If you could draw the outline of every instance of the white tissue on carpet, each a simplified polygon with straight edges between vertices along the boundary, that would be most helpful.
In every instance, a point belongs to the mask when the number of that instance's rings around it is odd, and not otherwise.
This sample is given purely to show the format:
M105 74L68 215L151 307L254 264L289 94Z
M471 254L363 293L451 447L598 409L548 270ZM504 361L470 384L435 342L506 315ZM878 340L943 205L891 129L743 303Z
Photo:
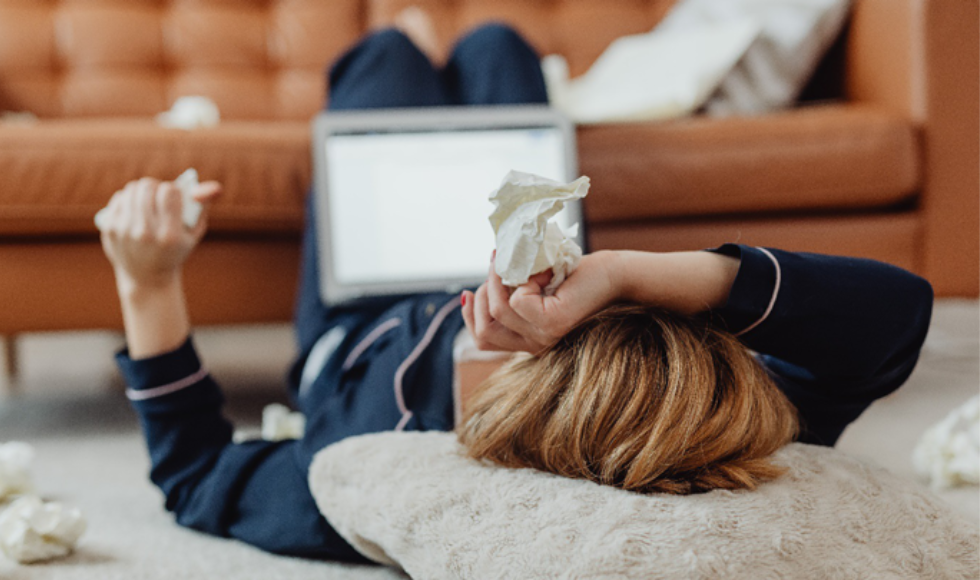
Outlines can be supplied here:
M24 496L15 501L0 514L0 551L19 563L32 563L65 556L72 552L86 527L85 521L77 508L67 508L56 502L46 502L35 496Z
M919 474L930 479L931 485L934 489L944 489L964 485L980 485L980 397L974 397L952 411L943 419L924 433L913 452L913 464Z
M262 422L261 433L262 439L273 441L302 438L305 430L305 416L299 412L291 412L289 408L279 403L275 403L265 406L262 413Z
M216 127L220 122L220 113L217 105L209 98L202 96L184 96L178 98L170 110L157 115L157 121L161 126L190 130L199 128Z
M21 442L10 442L0 444L0 502L11 496L26 494L34 491L30 473L30 466L34 456L34 451L31 445Z
M490 200L496 207L489 219L496 236L495 270L505 285L515 287L526 283L531 276L552 269L554 276L545 289L546 294L551 294L578 265L583 251L573 239L577 234L578 224L574 224L566 233L553 219L563 208L566 202L583 198L588 194L590 178L583 176L570 183L562 183L527 173L512 171L507 174L499 188L490 195Z

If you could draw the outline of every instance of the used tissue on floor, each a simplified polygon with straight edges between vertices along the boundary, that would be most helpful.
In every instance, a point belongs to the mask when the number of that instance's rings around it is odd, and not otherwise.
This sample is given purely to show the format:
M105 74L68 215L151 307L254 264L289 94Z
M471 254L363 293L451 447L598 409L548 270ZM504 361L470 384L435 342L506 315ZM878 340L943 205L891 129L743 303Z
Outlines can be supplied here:
M32 563L65 556L72 552L87 526L78 508L67 508L56 502L45 502L35 496L24 496L14 502L0 514L0 551L20 563Z
M30 493L33 489L30 473L30 465L34 456L33 448L29 444L21 442L9 442L0 445L0 502L11 496Z
M489 218L496 236L495 270L505 285L515 287L526 283L531 276L551 269L555 276L545 289L546 294L551 294L578 265L582 256L582 250L574 240L578 224L566 232L552 219L563 209L566 202L583 198L587 195L590 185L590 178L583 176L570 183L562 183L527 173L510 171L498 189L489 196L496 208Z
M302 439L305 429L305 416L299 412L292 412L282 404L275 403L265 406L262 413L262 420L261 435L264 440L277 441L291 439Z
M930 478L933 489L943 489L965 484L980 484L980 397L973 397L963 405L953 410L942 420L924 433L913 453L913 464L920 475Z

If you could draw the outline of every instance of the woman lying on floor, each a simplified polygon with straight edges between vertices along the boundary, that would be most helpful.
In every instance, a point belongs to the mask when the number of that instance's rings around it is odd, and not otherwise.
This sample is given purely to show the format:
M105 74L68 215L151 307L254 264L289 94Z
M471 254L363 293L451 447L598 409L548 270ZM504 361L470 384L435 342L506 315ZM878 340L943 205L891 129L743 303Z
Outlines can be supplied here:
M933 295L927 282L898 268L873 261L728 245L709 251L668 253L598 252L588 255L552 297L541 296L546 273L515 289L504 287L492 268L485 284L461 295L433 294L369 301L328 309L319 301L314 219L308 219L296 322L300 356L290 376L290 395L308 420L302 440L232 442L232 427L221 415L222 394L195 354L181 284L182 264L206 231L206 212L193 230L181 224L181 197L172 184L145 179L129 184L113 197L101 242L116 274L129 348L117 357L144 431L152 463L151 476L180 524L219 536L233 537L276 553L364 562L319 513L307 485L307 472L315 452L346 437L388 430L456 430L471 455L509 466L527 466L640 492L694 493L719 488L752 488L780 473L767 457L792 439L829 446L875 400L897 389L912 372L928 326ZM400 33L389 31L372 36L344 57L331 72L333 109L546 101L536 55L513 33L497 26L482 29L460 42L445 68L439 71ZM484 349L525 352L476 391L459 426L454 422L453 343L468 338ZM214 182L200 185L195 196L207 205L221 190Z

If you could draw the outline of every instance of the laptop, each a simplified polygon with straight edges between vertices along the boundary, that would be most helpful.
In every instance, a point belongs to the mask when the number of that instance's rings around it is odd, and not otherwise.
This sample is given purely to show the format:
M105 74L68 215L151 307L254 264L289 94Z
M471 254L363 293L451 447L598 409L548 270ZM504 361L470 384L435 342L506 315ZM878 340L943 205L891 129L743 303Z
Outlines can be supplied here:
M566 117L546 106L493 106L324 112L313 122L314 188L321 295L325 304L336 305L360 298L440 291L457 292L485 281L495 240L488 218L494 207L487 199L512 168L565 183L578 177L574 127ZM583 220L579 201L568 204L556 218L564 229ZM577 242L584 247L584 234L580 226Z

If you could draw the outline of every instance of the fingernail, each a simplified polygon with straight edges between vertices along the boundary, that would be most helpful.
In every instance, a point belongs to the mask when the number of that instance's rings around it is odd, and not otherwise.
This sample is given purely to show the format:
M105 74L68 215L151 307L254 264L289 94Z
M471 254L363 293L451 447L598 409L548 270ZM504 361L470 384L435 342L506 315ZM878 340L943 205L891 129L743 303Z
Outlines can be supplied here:
M494 262L496 253L496 252L495 248L492 252L491 257L491 262Z
M467 299L466 294L465 292L461 294L461 305L464 306L466 305L466 301Z

